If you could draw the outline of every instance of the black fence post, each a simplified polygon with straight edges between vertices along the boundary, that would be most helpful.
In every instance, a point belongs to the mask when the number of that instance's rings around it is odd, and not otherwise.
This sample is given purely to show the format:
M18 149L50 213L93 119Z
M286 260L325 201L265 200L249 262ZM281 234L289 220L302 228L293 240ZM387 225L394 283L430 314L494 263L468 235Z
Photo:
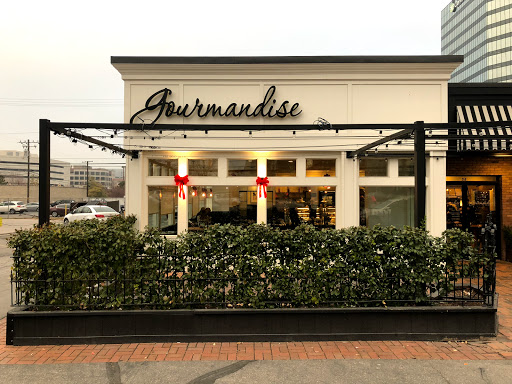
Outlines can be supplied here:
M39 122L39 197L39 227L49 223L50 212L49 214L50 206L50 129L49 125L50 121L45 119L40 119Z
M425 217L426 208L426 173L425 150L425 130L423 121L417 121L414 133L414 163L415 185L414 217L414 223L415 227L420 227Z

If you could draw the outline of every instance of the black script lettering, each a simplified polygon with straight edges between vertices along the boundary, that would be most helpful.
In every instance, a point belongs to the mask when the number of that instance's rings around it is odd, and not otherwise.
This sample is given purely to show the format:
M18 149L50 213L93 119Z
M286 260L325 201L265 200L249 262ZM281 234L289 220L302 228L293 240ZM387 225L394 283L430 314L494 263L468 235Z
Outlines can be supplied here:
M232 103L228 105L225 112L225 116L237 116L236 113L236 109L237 105L236 103Z
M288 113L286 108L286 104L290 103L288 101L284 101L276 112L276 115L280 118L285 118Z
M249 117L251 116L249 111L251 106L250 104L245 105L243 104L242 104L238 113L236 113L235 111L234 116L238 117L242 116L243 113L245 113L247 117ZM237 106L236 103L232 103L235 104L235 108Z
M165 112L165 116L167 117L171 117L175 112L174 113L175 103L172 101L171 101L167 103L167 107Z
M199 100L200 99L196 99L197 113L198 116L202 118L207 116L205 115L207 114L202 114L202 112L201 112L204 106L201 102L201 104L198 104Z
M301 110L296 113L293 112L298 108L299 108L299 103L294 103L296 104L293 104L291 108L289 114L290 112L290 116L294 117L299 115L302 111L303 110Z
M286 105L291 103L287 100L282 102L277 109L277 100L273 98L276 91L276 86L270 86L267 91L261 103L257 104L255 108L251 111L251 104L240 104L240 108L237 112L238 107L238 103L231 103L223 112L223 107L214 103L205 105L197 97L194 106L190 109L189 103L182 106L178 105L173 101L167 101L172 94L172 90L165 88L156 92L147 99L145 103L145 108L138 111L130 118L130 123L133 124L135 119L144 112L157 110L157 114L152 123L155 124L163 114L168 117L175 115L189 117L196 113L200 117L214 116L218 115L222 117L230 116L239 117L244 115L248 117L255 117L259 116L272 118L276 116L280 118L283 118L289 115L293 117L300 115L302 111L298 102L289 107Z
M130 120L130 124L133 124L133 120L140 114L146 111L151 111L160 108L157 116L153 120L153 125L158 120L164 111L165 106L168 95L172 94L172 90L165 88L156 92L148 98L145 104L145 108L137 112L132 116ZM157 104L150 105L154 98L160 94L163 94Z
M224 114L222 111L222 107L220 106L217 107L216 104L208 104L207 108L206 109L205 116L207 116L211 111L212 116L216 116L217 112L219 115L220 116L224 116Z
M265 96L263 102L257 105L254 110L253 112L253 116L258 116L256 115L260 114L264 117L268 116L269 111L265 112L265 108L270 101L272 99L275 92L275 86L271 86L267 91Z

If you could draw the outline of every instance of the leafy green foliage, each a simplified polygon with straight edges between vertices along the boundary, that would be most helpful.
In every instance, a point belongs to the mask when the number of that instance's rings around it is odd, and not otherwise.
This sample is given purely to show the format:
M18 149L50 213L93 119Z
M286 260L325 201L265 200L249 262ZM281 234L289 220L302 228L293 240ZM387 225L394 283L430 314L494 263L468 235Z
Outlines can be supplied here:
M17 282L20 303L39 307L84 309L107 308L252 308L392 305L425 303L435 296L451 293L459 279L485 274L492 256L476 254L470 233L449 229L441 238L431 237L425 229L384 227L354 227L341 230L318 230L306 225L285 232L262 225L243 227L228 225L214 225L202 232L188 232L173 239L167 239L154 230L139 232L133 228L135 217L118 217L105 221L78 221L65 226L53 225L27 230L18 230L9 240L8 245L15 249L14 278Z

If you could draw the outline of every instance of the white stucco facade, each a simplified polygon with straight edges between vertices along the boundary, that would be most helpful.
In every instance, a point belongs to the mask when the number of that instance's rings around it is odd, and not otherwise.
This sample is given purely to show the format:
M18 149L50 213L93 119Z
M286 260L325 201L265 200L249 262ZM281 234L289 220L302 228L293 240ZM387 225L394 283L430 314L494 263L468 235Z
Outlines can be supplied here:
M453 70L460 64L460 58L423 57L403 59L399 57L358 59L338 57L322 60L256 60L252 63L234 58L224 61L207 58L201 63L183 58L112 58L113 65L121 73L125 91L125 122L129 123L132 116L145 107L146 100L158 91L166 88L172 91L165 102L173 101L175 107L189 105L189 112L198 100L205 105L214 103L224 110L232 103L256 106L261 103L270 88L275 87L274 99L276 108L284 101L289 101L288 108L298 103L295 112L301 111L299 115L282 118L218 116L199 117L195 112L190 117L161 115L155 126L150 126L159 109L139 114L132 122L141 124L144 131L124 132L126 149L141 149L139 158L127 161L126 213L137 215L140 229L149 224L149 198L151 187L175 186L174 176L152 176L149 171L149 161L178 159L179 176L189 175L188 165L190 159L217 159L217 176L189 176L189 182L185 188L186 199L177 199L174 209L178 233L187 230L191 216L191 190L195 186L221 187L256 187L254 176L229 177L228 166L230 159L247 159L257 161L257 176L267 177L267 159L295 161L297 171L293 177L269 176L269 189L273 186L319 188L325 191L326 185L334 190L335 228L360 225L360 188L414 187L414 177L399 175L399 153L403 152L406 159L413 150L411 141L393 142L378 148L380 159L388 164L385 176L361 176L359 159L347 158L347 153L393 132L381 132L377 129L355 130L316 130L306 131L286 129L286 125L313 125L320 117L332 124L409 124L419 121L434 123L447 122L447 83ZM427 228L437 236L445 229L446 142L427 144ZM306 162L314 159L328 159L335 163L335 175L309 177L306 173ZM159 132L158 123L204 126L204 131L177 130ZM266 199L257 197L257 223L265 223L270 209ZM234 125L244 125L240 130L226 131L208 130L208 125ZM284 130L274 131L257 130L268 125L283 125ZM394 156L385 157L387 151ZM162 211L161 201L158 210Z

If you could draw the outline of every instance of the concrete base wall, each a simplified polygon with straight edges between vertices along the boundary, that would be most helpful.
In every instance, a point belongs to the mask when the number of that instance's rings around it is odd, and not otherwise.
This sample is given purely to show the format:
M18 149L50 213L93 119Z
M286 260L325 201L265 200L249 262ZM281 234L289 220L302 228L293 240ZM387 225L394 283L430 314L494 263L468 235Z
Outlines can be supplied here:
M65 199L70 199L78 201L86 200L86 188L60 187L51 187L50 194L50 201ZM2 185L0 188L0 201L5 201L9 200L14 201L20 200L19 201L27 202L27 189L26 185ZM39 202L39 185L30 186L30 202Z

